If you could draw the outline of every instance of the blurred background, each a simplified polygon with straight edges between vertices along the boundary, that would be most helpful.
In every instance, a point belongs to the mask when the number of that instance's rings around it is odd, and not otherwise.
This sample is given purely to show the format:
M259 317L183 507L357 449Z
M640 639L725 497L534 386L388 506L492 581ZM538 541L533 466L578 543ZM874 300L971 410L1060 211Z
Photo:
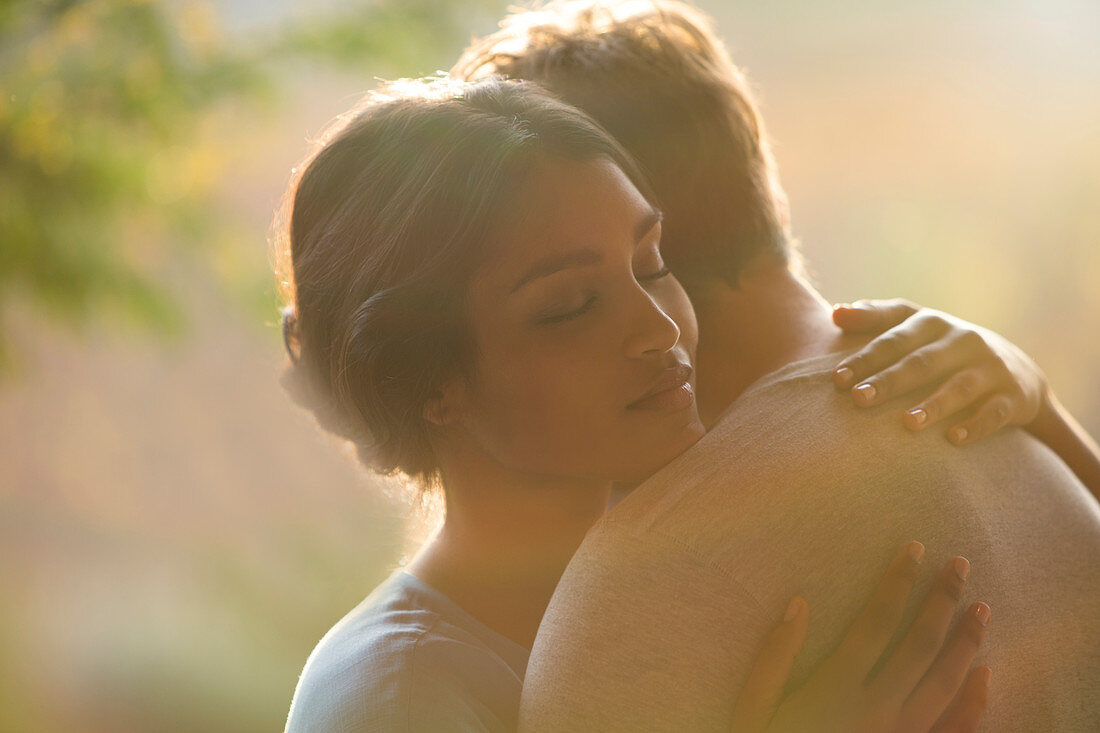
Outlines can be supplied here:
M94 0L5 0L0 11L0 731L281 730L300 668L318 638L411 551L426 522L400 487L371 478L284 396L276 380L283 356L266 245L271 216L308 139L379 79L447 69L470 37L492 31L507 0L333 2ZM756 84L792 205L794 225L822 292L832 300L903 296L995 328L1037 357L1063 401L1095 436L1100 433L1100 4L1088 0L927 2L700 1Z

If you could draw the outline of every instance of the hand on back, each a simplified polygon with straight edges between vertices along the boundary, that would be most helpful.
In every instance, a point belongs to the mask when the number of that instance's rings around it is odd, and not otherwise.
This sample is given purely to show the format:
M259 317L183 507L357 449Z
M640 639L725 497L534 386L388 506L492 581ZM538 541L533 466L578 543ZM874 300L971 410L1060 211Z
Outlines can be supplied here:
M910 430L921 431L966 409L973 413L951 427L947 437L956 445L972 444L1008 425L1028 426L1037 416L1049 393L1046 377L1036 364L1015 345L992 331L939 311L921 308L904 300L859 301L834 307L833 321L847 332L879 334L873 341L838 364L832 375L837 388L850 389L854 402L861 407L872 406L922 387L938 386L932 394L906 411L902 420Z
M973 603L948 635L969 571L969 563L962 557L951 558L936 579L913 625L873 678L870 674L898 627L919 571L924 546L911 541L897 554L872 597L834 653L821 663L804 685L783 698L783 689L806 635L810 612L804 599L794 598L783 620L769 636L757 658L735 706L732 729L736 733L773 733L803 731L847 733L855 731L913 733L928 731L960 733L975 730L985 710L990 672L988 667L969 668L983 640L991 614L985 603Z

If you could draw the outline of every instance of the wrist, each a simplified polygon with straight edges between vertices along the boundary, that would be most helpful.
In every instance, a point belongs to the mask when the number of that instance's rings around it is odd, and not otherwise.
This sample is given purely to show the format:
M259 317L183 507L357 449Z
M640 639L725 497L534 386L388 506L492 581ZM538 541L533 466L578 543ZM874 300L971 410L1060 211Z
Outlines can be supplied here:
M1044 385L1039 408L1035 418L1023 427L1041 440L1045 436L1050 436L1056 431L1059 424L1063 423L1062 416L1062 408L1055 395L1048 385Z

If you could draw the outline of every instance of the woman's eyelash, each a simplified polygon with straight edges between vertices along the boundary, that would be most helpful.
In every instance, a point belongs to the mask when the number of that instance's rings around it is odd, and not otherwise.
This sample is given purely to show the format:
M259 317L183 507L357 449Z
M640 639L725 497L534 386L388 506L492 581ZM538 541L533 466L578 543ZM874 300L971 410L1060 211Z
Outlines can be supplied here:
M540 324L549 325L564 322L577 318L589 311L596 304L597 296L591 295L580 308L570 312L558 315L550 316L540 319Z
M546 326L550 326L554 324L563 324L563 322L579 318L590 311L596 303L596 296L591 294L581 307L563 314L556 316L549 316L539 319L539 324ZM661 267L661 269L649 275L638 275L638 283L651 283L659 280L663 277L667 277L673 273L667 267Z
M661 268L659 271L650 275L640 276L637 278L639 282L648 282L658 280L671 274L671 272L667 266Z
M566 322L582 316L590 310L596 304L597 296L591 295L580 308L566 313L540 318L538 322L543 325L551 325ZM639 282L652 282L665 277L671 274L670 269L664 265L661 269L654 273L648 275L640 276L636 278Z

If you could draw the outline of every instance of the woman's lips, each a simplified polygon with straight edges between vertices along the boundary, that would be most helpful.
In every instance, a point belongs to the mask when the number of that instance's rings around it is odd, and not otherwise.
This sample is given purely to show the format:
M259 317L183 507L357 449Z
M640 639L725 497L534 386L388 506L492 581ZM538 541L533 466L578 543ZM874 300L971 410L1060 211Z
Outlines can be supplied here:
M692 370L690 366L681 363L674 367L664 371L649 390L642 397L628 405L626 409L637 410L666 411L678 411L690 407L694 402L695 397L690 381Z

